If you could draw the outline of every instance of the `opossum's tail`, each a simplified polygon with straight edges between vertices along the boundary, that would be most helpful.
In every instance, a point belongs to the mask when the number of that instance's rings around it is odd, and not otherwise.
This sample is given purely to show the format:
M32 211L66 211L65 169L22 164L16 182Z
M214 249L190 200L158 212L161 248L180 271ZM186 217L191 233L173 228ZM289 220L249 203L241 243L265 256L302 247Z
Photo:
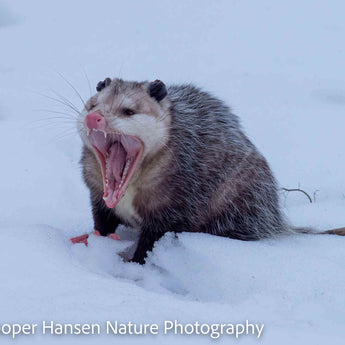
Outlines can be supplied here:
M313 234L317 235L322 234L330 234L342 236L345 236L345 227L338 228L324 231L320 232L312 228L302 227L293 227L292 230L297 233L308 234Z
M345 227L341 227L343 228L338 228L324 231L319 234L332 234L341 236L345 236Z

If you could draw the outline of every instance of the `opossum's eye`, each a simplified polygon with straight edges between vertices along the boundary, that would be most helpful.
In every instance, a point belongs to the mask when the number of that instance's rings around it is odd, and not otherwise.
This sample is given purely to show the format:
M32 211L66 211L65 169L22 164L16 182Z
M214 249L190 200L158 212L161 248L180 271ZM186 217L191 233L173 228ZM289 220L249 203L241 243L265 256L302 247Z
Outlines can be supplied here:
M135 114L135 112L131 109L127 108L123 108L122 111L123 114L127 116L130 116Z
M90 109L90 110L96 107L97 105L97 103L95 102L91 102L89 107Z
M162 81L158 80L154 80L156 81L150 83L148 90L150 96L156 99L157 102L159 102L167 96L167 90L165 85Z
M100 81L97 85L96 90L99 92L105 88L106 87L110 85L111 81L111 80L109 77L107 78L103 81Z
M86 104L85 107L86 110L89 111L94 108L98 105L98 102L96 97L93 97L89 99Z

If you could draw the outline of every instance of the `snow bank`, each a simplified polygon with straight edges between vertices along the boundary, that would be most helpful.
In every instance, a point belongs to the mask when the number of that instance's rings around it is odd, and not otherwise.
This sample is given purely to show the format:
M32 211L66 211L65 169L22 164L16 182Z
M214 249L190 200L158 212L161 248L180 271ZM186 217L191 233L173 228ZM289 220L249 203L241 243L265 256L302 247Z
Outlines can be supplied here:
M155 246L145 266L124 262L121 257L130 257L138 234L126 228L120 229L121 242L90 236L89 246L71 244L69 237L93 231L88 192L82 183L78 163L81 145L74 126L75 115L48 97L58 98L57 92L81 107L78 98L56 71L67 77L86 99L89 95L88 76L93 91L97 82L107 76L121 76L127 79L160 79L170 82L190 81L205 87L229 102L240 117L249 135L268 159L281 185L288 188L302 187L316 200L311 205L301 193L282 193L282 205L290 220L297 225L310 225L320 229L344 226L345 188L343 130L344 126L345 80L343 40L345 32L343 2L304 1L263 1L255 3L175 1L119 2L104 0L97 2L10 1L0 7L19 16L16 25L0 26L1 53L0 118L1 176L0 183L0 324L51 321L66 323L102 323L112 321L161 324L165 320L177 320L182 323L236 323L248 320L266 325L259 341L253 336L241 337L239 343L290 344L343 344L344 335L345 240L339 237L302 235L249 243L203 234L167 234ZM63 344L94 343L106 344L114 342L160 344L228 343L233 337L224 335L215 341L208 336L105 336L46 336L38 335L16 337L16 343ZM11 343L10 338L0 334L1 343Z

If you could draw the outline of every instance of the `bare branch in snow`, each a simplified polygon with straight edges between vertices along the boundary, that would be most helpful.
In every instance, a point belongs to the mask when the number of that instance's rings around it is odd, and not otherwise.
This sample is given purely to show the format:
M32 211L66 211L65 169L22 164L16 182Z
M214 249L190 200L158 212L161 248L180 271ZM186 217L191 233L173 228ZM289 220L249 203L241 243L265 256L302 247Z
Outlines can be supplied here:
M310 202L311 204L312 202L312 200L308 193L303 190L299 188L292 189L282 188L282 190L289 192L293 192L297 191L302 193L306 195Z

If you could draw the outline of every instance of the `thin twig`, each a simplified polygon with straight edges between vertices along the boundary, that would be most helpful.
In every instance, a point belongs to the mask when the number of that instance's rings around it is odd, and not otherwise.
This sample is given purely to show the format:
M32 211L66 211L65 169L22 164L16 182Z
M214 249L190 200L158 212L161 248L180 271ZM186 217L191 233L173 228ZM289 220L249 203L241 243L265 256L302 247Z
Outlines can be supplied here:
M299 188L293 189L282 188L282 190L289 192L293 192L296 191L301 192L306 195L310 202L311 204L312 202L312 200L308 193L303 190Z
M313 199L315 203L316 201L316 197L317 193L321 190L315 190L313 195Z

